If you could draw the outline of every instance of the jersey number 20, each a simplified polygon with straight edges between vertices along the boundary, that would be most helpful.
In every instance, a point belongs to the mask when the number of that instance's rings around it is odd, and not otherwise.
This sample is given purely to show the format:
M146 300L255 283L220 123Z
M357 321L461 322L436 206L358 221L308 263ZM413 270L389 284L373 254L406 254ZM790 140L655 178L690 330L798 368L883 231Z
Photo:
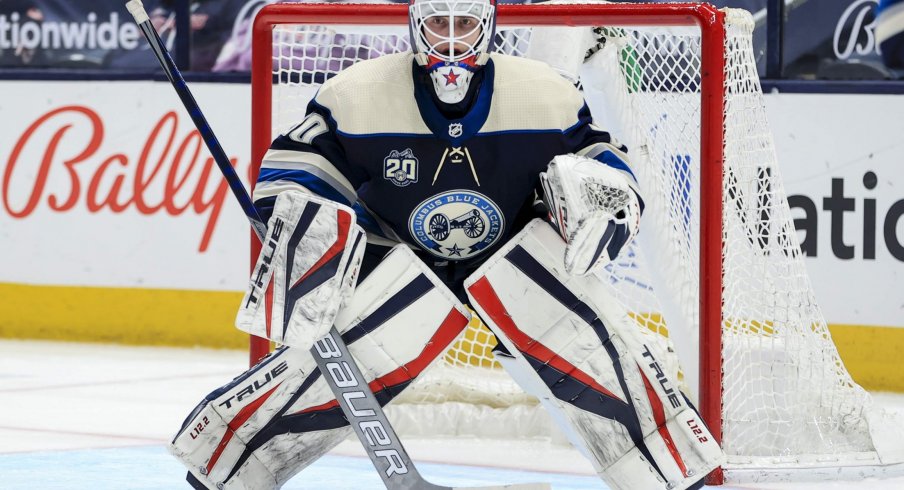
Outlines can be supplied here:
M417 160L410 158L386 158L384 162L384 178L400 180L410 180L417 181Z

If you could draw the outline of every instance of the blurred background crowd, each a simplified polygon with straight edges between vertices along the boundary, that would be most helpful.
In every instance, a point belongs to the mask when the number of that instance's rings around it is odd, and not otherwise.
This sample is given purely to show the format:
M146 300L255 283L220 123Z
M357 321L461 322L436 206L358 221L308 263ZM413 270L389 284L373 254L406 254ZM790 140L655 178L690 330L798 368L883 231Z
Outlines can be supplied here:
M124 0L94 0L90 2L73 2L69 0L0 0L0 70L47 68L126 71L152 71L156 69L156 60L146 52L148 48L124 7ZM876 35L878 0L784 0L782 28L779 78L813 80L881 80L901 78L904 74L894 61L883 63ZM249 25L257 11L275 0L145 0L145 6L160 34L171 50L181 54L176 60L186 72L248 72L250 59ZM756 22L754 48L761 76L766 78L766 59L770 46L767 42L767 11L779 2L764 0L710 0L715 6L744 8L752 13ZM191 32L182 47L177 46L179 25ZM530 3L530 0L500 0L513 3ZM188 19L180 18L180 12L187 12Z

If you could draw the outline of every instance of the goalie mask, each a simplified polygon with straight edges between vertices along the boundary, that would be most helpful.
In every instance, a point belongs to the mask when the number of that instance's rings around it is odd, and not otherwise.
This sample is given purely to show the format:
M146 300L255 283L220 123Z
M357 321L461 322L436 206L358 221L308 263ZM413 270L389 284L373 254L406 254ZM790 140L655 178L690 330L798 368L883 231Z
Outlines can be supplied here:
M409 11L409 23L414 54L418 64L426 68L432 80L436 94L441 101L452 104L463 100L474 72L480 69L487 61L495 29L495 10L496 0L411 0Z

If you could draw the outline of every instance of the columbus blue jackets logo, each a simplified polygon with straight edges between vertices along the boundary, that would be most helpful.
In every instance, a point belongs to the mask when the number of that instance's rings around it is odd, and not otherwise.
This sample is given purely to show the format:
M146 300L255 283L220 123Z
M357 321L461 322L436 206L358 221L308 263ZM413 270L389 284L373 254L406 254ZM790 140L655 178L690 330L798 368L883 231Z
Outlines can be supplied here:
M450 260L464 260L474 257L498 241L504 228L504 218L498 206L486 196L476 192L464 190L455 190L436 195L419 204L409 218L409 231L419 244L434 255Z
M412 149L406 149L402 151L394 150L384 159L384 178L390 181L394 184L400 187L404 187L410 184L418 182L418 160L413 154Z

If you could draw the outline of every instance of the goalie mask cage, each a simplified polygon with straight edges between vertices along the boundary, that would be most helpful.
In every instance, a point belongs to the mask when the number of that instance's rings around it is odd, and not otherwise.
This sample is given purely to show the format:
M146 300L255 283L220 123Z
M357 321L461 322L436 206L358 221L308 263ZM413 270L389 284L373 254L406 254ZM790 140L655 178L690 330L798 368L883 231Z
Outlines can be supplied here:
M751 46L753 23L748 12L694 4L557 4L499 5L495 51L523 56L540 47L580 63L590 45L600 49L576 72L597 123L626 144L647 205L638 239L601 277L629 311L646 340L670 360L668 368L681 379L728 456L728 464L708 477L711 483L743 480L860 478L899 470L904 459L900 429L849 376L839 357L809 284L778 168ZM262 8L253 25L252 113L252 157L258 163L275 136L297 124L320 83L356 61L408 49L407 4L277 4ZM549 436L556 432L534 399L524 394L491 359L492 335L474 321L463 340L387 409L400 433L420 435L466 434L502 438ZM264 355L270 345L252 338L252 361Z

